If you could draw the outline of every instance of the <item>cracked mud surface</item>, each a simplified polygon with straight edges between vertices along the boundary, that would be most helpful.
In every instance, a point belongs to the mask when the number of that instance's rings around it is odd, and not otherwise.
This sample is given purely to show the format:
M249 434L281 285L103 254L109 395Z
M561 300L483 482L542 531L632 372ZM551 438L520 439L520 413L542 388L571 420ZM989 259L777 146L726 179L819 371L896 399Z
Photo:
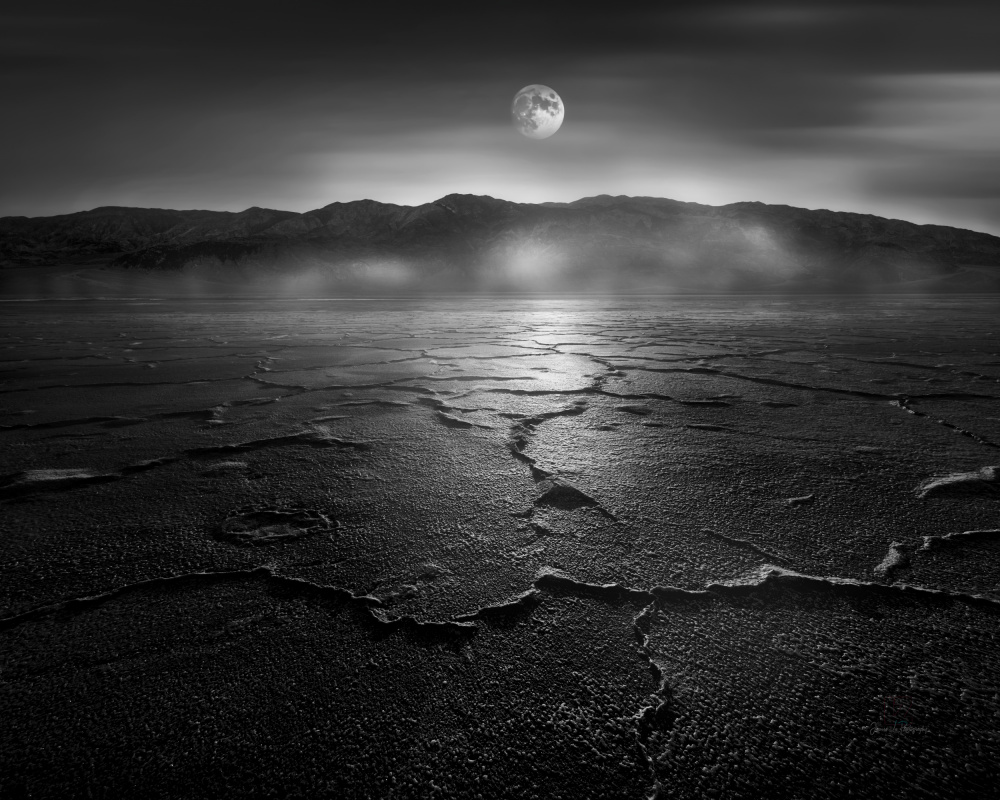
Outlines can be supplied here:
M997 304L983 300L742 300L589 300L3 303L0 344L0 797L529 797L604 798L991 796L1000 752L1000 340Z

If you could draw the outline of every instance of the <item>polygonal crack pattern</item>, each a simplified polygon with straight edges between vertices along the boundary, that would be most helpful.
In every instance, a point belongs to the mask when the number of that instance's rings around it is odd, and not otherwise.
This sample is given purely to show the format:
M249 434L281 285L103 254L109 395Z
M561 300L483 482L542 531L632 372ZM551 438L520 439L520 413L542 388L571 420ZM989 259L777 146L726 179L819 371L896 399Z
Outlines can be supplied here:
M946 798L989 797L1000 748L996 733L1000 602L996 306L985 300L676 299L319 301L181 304L161 301L5 308L0 330L0 797L201 797L242 796L618 798L885 797L900 792Z

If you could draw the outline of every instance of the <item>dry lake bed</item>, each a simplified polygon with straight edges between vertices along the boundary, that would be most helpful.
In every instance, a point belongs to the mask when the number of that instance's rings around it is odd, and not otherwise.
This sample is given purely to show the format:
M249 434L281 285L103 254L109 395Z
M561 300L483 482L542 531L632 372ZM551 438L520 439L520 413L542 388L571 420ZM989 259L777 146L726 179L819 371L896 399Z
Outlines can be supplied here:
M0 302L0 797L673 798L995 797L1000 731L1000 302L981 298L745 298L95 301Z

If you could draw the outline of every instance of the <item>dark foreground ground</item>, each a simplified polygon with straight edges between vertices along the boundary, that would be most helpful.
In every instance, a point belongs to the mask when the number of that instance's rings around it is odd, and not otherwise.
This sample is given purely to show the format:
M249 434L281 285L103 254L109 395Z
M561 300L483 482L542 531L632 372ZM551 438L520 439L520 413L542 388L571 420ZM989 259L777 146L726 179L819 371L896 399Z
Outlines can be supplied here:
M365 797L686 798L997 797L1000 715L1000 305L990 300L765 300L735 299L211 302L103 301L0 303L0 797Z

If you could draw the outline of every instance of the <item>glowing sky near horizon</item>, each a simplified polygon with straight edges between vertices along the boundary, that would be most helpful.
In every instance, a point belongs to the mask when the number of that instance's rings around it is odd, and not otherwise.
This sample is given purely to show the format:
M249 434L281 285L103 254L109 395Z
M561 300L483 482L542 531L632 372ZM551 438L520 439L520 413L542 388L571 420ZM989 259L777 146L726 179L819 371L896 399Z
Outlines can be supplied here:
M609 11L514 5L485 9L472 4L343 9L328 3L291 2L260 12L232 3L127 4L100 0L84 5L41 1L20 12L0 11L0 80L8 123L0 129L0 215L49 215L108 205L239 210L253 205L301 211L362 197L413 206L457 191L525 202L568 201L595 194L650 195L717 205L746 200L868 213L1000 233L1000 53L993 40L1000 8L983 2L833 3L694 2L617 4ZM529 83L545 83L558 91L572 112L557 136L536 142L517 135L509 123L510 96Z

